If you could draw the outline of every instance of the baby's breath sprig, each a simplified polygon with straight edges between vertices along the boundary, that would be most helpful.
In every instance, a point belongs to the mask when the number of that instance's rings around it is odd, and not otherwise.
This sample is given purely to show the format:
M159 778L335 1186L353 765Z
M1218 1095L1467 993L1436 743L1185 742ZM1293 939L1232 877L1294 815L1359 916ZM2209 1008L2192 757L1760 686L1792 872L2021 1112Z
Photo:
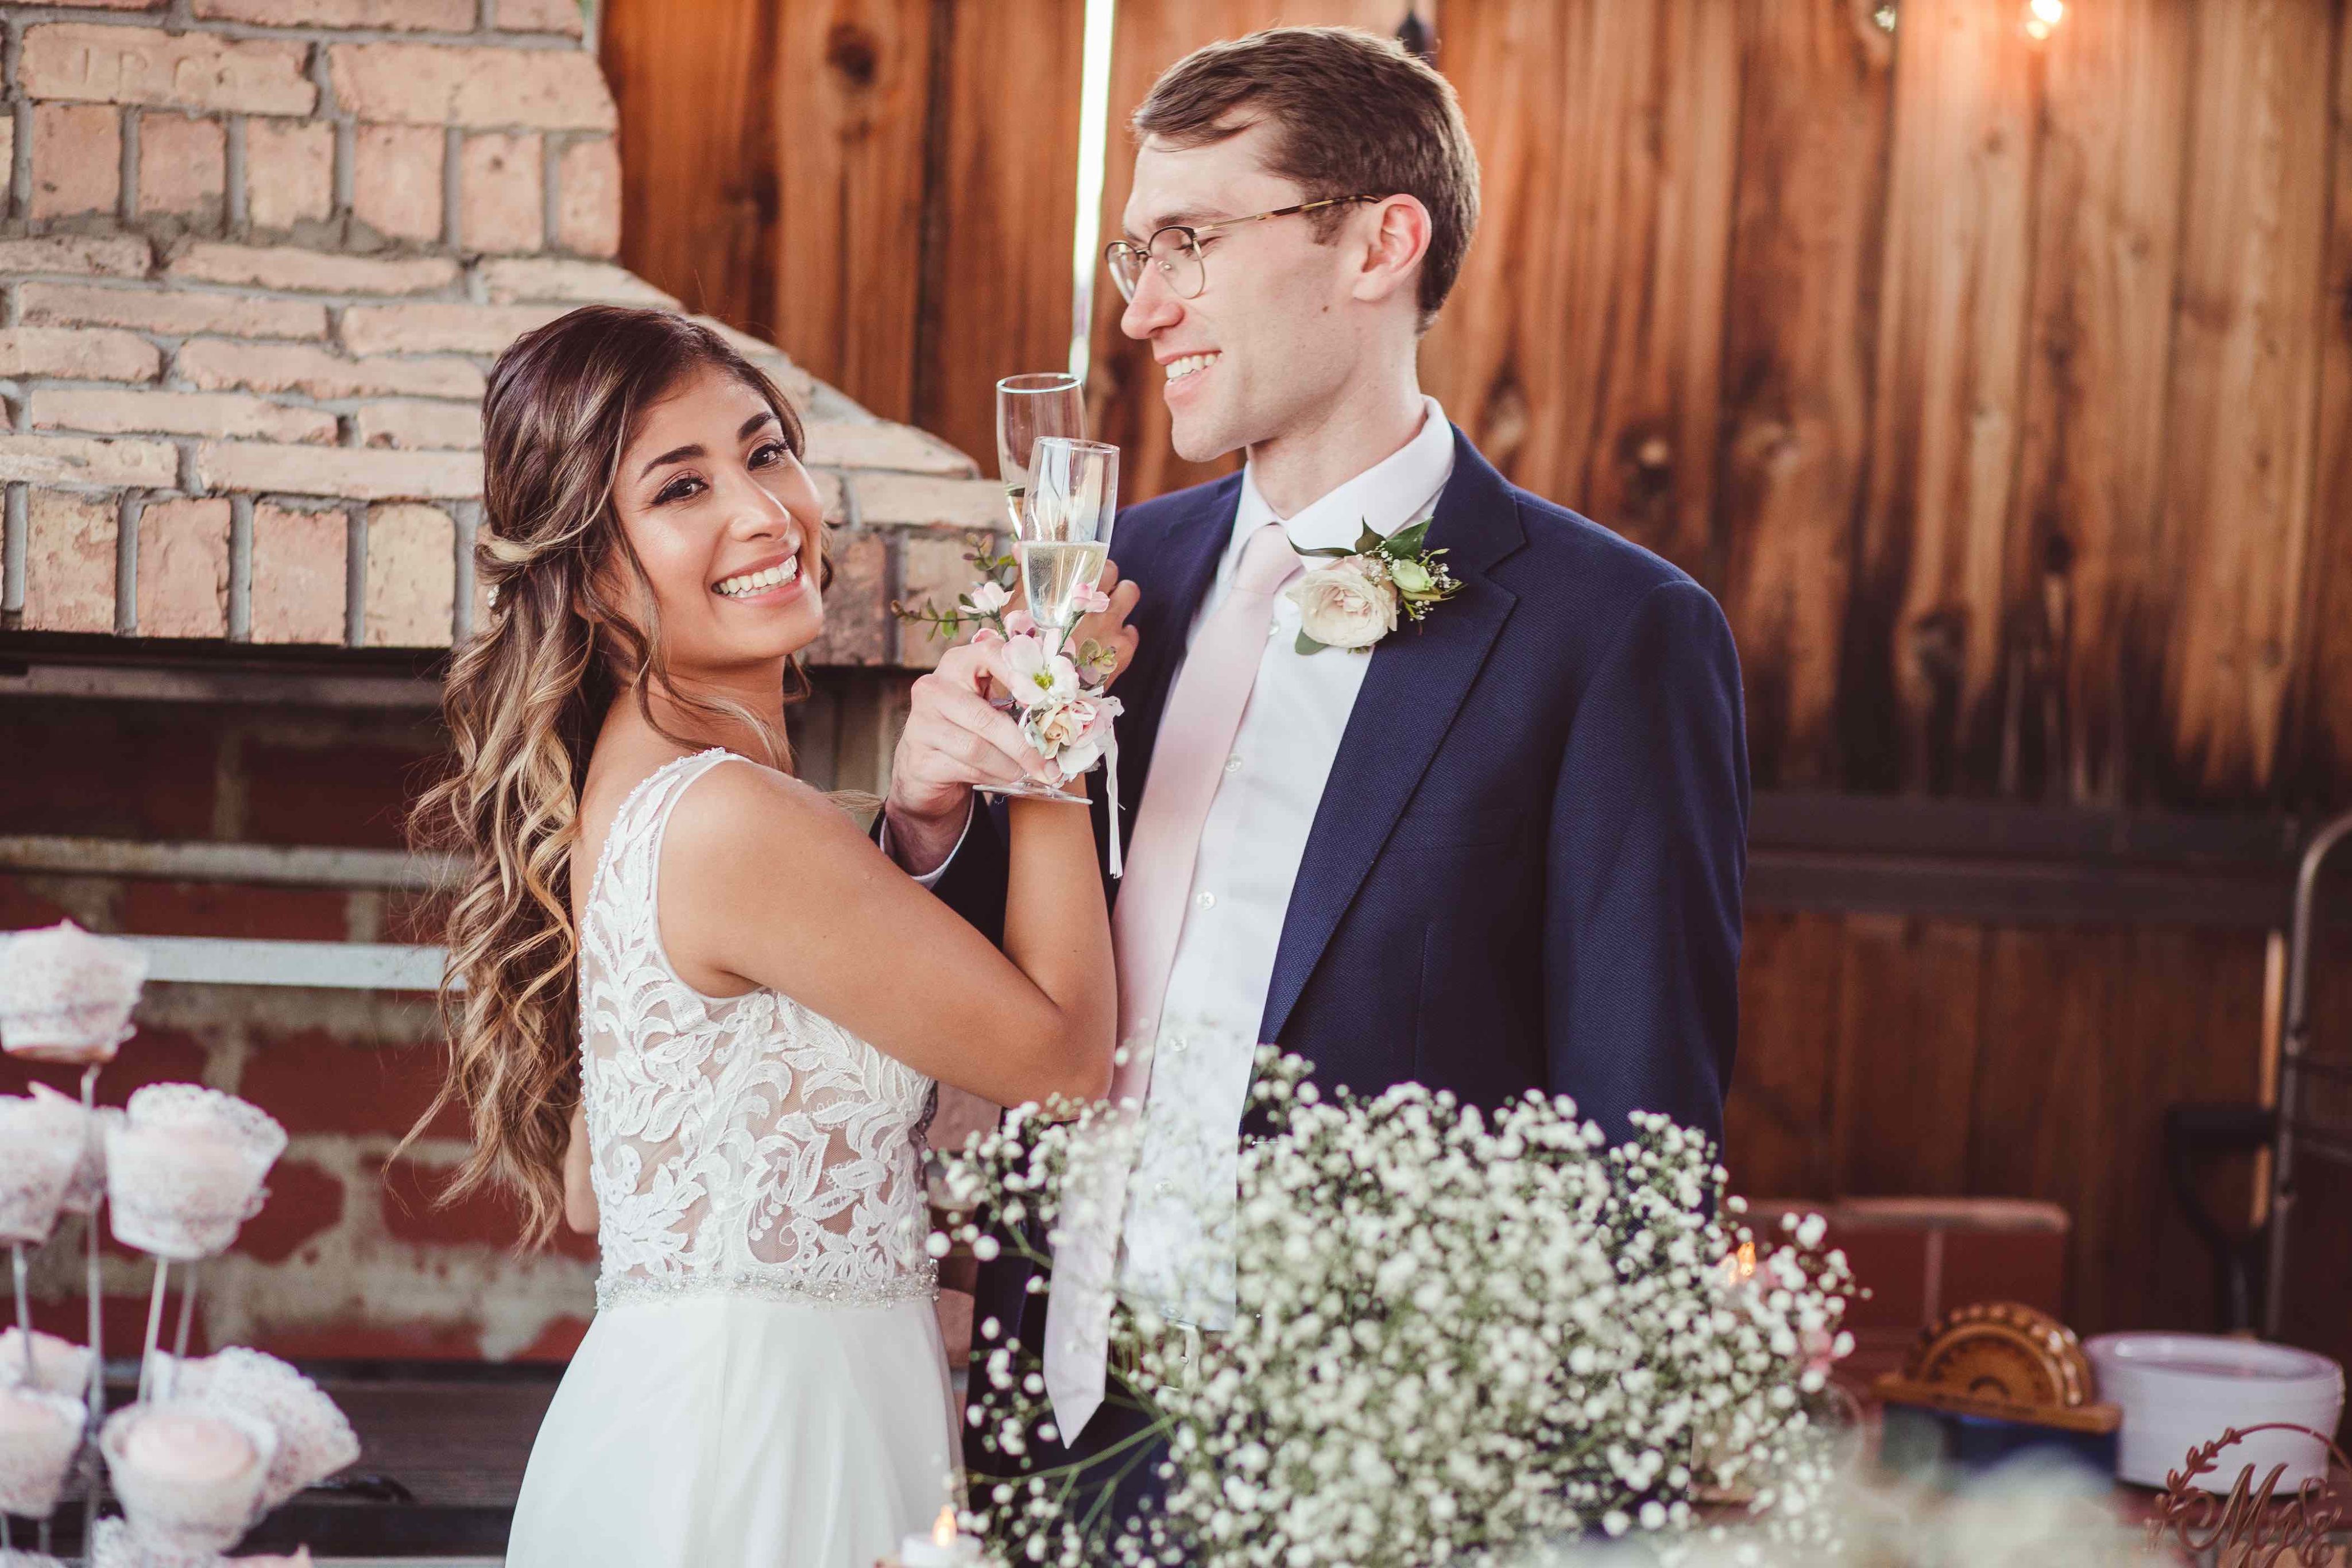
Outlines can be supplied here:
M1009 1563L1215 1563L1220 1568L1385 1568L1472 1560L1587 1534L1697 1542L1712 1531L1701 1500L1743 1498L1772 1538L1811 1551L1834 1533L1816 1501L1829 1478L1813 1420L1830 1364L1852 1343L1839 1327L1853 1279L1813 1220L1762 1241L1746 1230L1708 1140L1660 1116L1636 1115L1633 1140L1612 1149L1566 1098L1530 1093L1489 1113L1411 1083L1371 1097L1322 1093L1299 1061L1265 1052L1253 1093L1272 1134L1244 1145L1232 1224L1238 1295L1235 1328L1207 1338L1193 1366L1177 1365L1147 1313L1114 1317L1142 1419L1136 1439L1095 1461L1070 1463L1053 1429L1037 1356L984 1321L975 1340L973 1419L985 1449L1034 1472L975 1490L973 1520ZM1091 1111L1072 1123L1022 1116L948 1160L948 1186L1033 1239L1052 1237L1051 1197L1076 1140L1105 1134ZM1110 1519L1095 1484L1141 1458L1154 1437L1167 1443L1164 1505L1148 1519ZM978 1251L983 1227L967 1219L960 1232ZM1021 1243L1042 1270L1050 1248Z

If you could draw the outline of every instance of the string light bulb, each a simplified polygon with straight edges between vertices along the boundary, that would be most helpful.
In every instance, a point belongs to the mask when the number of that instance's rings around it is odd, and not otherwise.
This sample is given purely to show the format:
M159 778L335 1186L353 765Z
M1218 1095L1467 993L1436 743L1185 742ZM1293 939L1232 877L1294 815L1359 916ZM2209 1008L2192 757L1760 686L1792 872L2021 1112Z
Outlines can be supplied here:
M2038 42L2049 39L2065 16L2065 0L2027 0L2024 29L2028 36Z
M1887 0L1875 7L1871 16L1871 20L1884 31L1891 34L1895 31L1897 20L1897 7L1891 0Z

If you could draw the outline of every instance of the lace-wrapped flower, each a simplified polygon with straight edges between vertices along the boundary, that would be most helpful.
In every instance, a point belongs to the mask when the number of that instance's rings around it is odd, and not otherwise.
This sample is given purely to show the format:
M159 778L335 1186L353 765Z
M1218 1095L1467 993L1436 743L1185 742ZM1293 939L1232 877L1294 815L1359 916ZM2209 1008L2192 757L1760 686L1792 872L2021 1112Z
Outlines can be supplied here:
M109 1061L134 1030L131 1020L148 969L145 955L130 942L90 935L68 920L54 926L0 936L0 1050L33 1060L77 1064Z
M176 1363L170 1367L168 1385L175 1397L194 1398L236 1410L270 1426L278 1441L261 1492L260 1506L264 1512L354 1462L361 1447L349 1421L329 1395L290 1364L267 1354L243 1347L227 1347L209 1357Z
M277 1445L276 1433L267 1423L215 1402L175 1397L166 1401L134 1405L109 1418L102 1431L100 1444L116 1495L121 1499L136 1543L151 1550L222 1552L244 1535L263 1511L258 1502Z
M112 1232L124 1244L173 1260L192 1260L217 1253L231 1244L241 1223L257 1210L263 1197L262 1181L287 1143L284 1129L259 1108L228 1094L190 1083L146 1086L131 1097L123 1124L107 1130L107 1178Z
M48 1239L68 1186L84 1155L87 1138L85 1116L79 1103L54 1093L47 1097L0 1097L0 1242L37 1244Z
M33 1386L40 1391L79 1397L87 1388L92 1357L89 1348L50 1333L36 1332L33 1336ZM13 1326L0 1333L0 1387L19 1388L26 1385L23 1336L20 1330Z
M46 1517L53 1509L82 1439L87 1411L78 1396L14 1388L0 1391L0 1510L22 1517Z

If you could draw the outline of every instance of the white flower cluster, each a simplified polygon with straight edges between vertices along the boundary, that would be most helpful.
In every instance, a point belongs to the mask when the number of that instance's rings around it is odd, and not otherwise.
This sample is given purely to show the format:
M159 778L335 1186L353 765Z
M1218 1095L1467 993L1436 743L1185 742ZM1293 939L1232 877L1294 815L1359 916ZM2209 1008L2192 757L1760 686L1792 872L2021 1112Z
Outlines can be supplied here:
M1180 1364L1159 1323L1121 1320L1171 1457L1164 1511L1138 1526L1104 1519L1067 1465L973 1500L996 1548L1015 1562L1191 1562L1271 1568L1441 1563L1584 1534L1704 1535L1731 1497L1765 1518L1780 1540L1822 1542L1829 1522L1809 1505L1829 1477L1808 1411L1847 1339L1838 1326L1853 1281L1813 1222L1759 1259L1706 1140L1659 1117L1636 1117L1637 1138L1614 1150L1561 1099L1531 1094L1490 1115L1412 1084L1368 1099L1320 1096L1298 1061L1266 1057L1254 1092L1277 1131L1244 1147L1235 1226L1239 1326L1206 1341L1194 1365ZM1051 1177L1072 1130L1031 1122L950 1161L950 1184L1009 1218ZM975 1366L987 1377L991 1448L1018 1457L1048 1418L1033 1362L983 1327Z

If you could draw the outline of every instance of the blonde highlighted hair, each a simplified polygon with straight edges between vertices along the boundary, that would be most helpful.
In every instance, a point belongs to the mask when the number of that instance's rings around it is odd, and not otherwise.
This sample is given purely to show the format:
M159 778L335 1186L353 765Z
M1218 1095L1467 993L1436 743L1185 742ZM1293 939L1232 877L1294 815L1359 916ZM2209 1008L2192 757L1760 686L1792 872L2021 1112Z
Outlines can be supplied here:
M544 1245L562 1217L562 1162L570 1114L579 1097L577 942L568 888L581 789L597 729L614 699L631 694L649 725L686 747L698 744L665 727L654 706L761 737L772 766L789 767L785 737L749 711L680 689L669 677L652 586L615 516L612 496L621 457L643 413L698 371L715 368L757 392L773 410L795 457L805 445L800 421L775 384L714 330L667 312L592 305L519 337L497 361L484 400L485 514L475 553L477 570L494 591L487 622L454 653L442 701L453 749L452 770L419 800L411 826L419 845L454 852L467 869L447 915L448 967L439 1000L449 1071L411 1139L452 1103L465 1107L474 1146L439 1197L444 1204L490 1186L512 1191L523 1205L526 1245Z

